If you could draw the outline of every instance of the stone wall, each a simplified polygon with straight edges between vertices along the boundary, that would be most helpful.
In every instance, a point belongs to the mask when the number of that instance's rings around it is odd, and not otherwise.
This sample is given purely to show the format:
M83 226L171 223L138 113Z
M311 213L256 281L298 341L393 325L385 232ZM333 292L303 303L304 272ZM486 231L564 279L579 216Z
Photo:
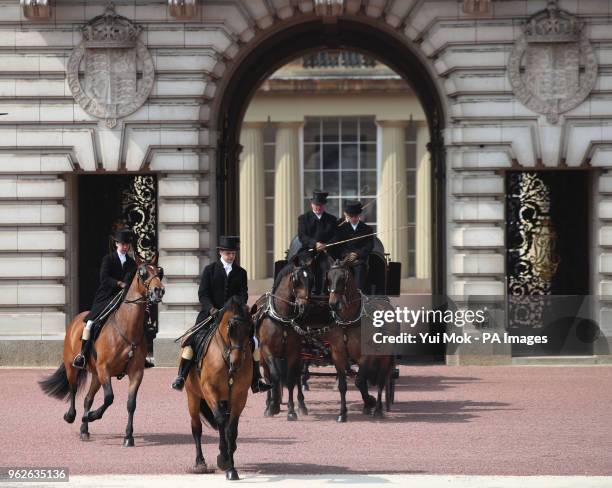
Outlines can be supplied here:
M69 53L81 42L80 26L103 12L106 2L57 0L51 21L40 22L23 19L18 0L0 0L0 108L9 115L0 116L0 303L0 335L60 335L72 300L68 285L71 250L68 240L71 206L65 190L66 175L78 171L152 170L159 173L159 221L161 260L168 277L161 335L171 336L191 323L197 308L197 276L215 242L214 197L216 128L212 102L232 60L269 30L313 17L311 0L206 0L199 19L181 22L168 16L165 1L116 1L116 11L144 27L141 39L153 57L156 72L152 94L143 106L110 129L82 109L74 100L65 79ZM421 54L424 65L436 78L447 108L445 138L447 161L447 291L456 294L504 294L505 221L503 171L509 168L592 168L595 179L592 212L592 293L608 294L612 281L612 180L607 172L612 163L612 1L560 1L558 6L579 17L599 65L596 84L583 102L562 114L555 124L517 100L506 69L526 18L546 7L546 1L492 1L489 14L467 15L457 0L346 0L345 15L390 29ZM603 321L602 327L612 333L610 321Z

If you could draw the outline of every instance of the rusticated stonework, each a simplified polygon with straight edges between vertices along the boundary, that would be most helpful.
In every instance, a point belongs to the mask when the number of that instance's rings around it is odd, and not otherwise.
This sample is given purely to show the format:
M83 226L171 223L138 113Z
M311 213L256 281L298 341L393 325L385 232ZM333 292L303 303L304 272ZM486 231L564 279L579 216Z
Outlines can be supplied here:
M74 98L87 113L104 120L109 127L114 127L119 119L132 113L142 106L152 91L154 79L154 67L152 57L143 43L137 40L142 28L133 24L130 20L115 13L113 4L110 3L104 14L96 17L83 27L83 40L72 53L67 63L67 80ZM137 70L140 66L143 76L138 81ZM80 76L82 69L84 73L83 81Z
M549 123L557 123L560 114L572 109L582 102L592 90L596 82L598 66L594 51L587 37L582 31L583 24L574 16L558 8L555 2L549 2L548 7L530 18L524 27L524 34L517 40L509 59L508 68L509 79L516 96L526 107L540 114L545 114Z

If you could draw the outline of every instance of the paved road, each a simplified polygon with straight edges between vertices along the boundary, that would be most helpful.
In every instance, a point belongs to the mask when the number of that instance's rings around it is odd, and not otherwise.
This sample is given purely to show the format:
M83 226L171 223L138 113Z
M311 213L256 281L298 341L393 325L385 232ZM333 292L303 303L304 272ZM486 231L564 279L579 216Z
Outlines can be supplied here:
M381 421L363 417L358 393L353 386L349 392L349 423L336 424L337 394L331 390L331 378L315 378L306 398L311 414L291 424L283 417L263 418L264 395L251 396L241 421L236 461L240 474L251 478L255 474L278 480L277 475L326 475L339 480L359 474L456 475L612 475L612 367L492 367L402 366L394 410ZM185 396L168 388L176 370L160 367L146 372L135 418L135 449L121 448L126 418L126 380L115 382L115 401L102 420L91 424L91 442L80 442L77 423L70 425L61 420L67 405L42 395L35 381L52 370L26 369L0 369L0 410L3 418L0 424L0 464L7 466L68 466L72 475L131 474L186 474L195 457ZM211 461L216 458L217 438L210 429L205 431L204 454ZM80 398L78 414L83 413Z
M240 484L254 485L258 488L270 487L295 488L327 488L331 485L351 487L359 486L393 488L552 488L609 488L612 484L612 477L558 476L541 476L519 477L431 475L334 475L330 476L260 475L246 474L241 479ZM61 484L55 483L37 484L33 486L41 488L64 488L68 486L72 488L166 488L170 487L177 488L226 488L232 484L225 480L224 475L206 475L204 486L202 475L120 475L104 476L93 476L78 476L71 478L70 482Z

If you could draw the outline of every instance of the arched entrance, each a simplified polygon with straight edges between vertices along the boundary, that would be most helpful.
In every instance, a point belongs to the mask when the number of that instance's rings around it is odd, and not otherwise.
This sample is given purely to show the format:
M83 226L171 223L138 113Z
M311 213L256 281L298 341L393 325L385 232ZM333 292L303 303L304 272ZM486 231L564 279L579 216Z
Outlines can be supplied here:
M242 120L251 99L258 87L271 73L291 59L306 52L318 49L351 49L379 59L397 72L410 84L426 111L431 140L430 147L432 167L432 290L434 294L446 293L445 276L445 158L442 132L445 124L443 100L435 81L424 62L405 38L383 24L364 18L340 18L330 23L311 15L270 28L249 42L232 61L218 85L216 98L212 105L211 130L217 137L216 170L216 198L217 234L228 233L237 233L239 227L238 214L238 161L241 147L239 141Z

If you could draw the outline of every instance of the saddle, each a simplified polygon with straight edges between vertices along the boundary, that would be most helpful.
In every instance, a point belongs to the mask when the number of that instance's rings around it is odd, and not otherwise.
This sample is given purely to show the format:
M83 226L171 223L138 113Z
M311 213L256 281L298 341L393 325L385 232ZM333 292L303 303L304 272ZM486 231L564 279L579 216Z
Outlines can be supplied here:
M114 311L116 311L121 305L123 301L124 295L123 291L120 291L113 297L107 306L107 308L101 312L98 316L93 319L92 334L94 344L101 332L103 328ZM121 298L118 297L121 295Z
M198 365L198 369L199 369L203 359L207 353L211 340L218 328L220 323L217 319L214 324L207 328L199 331L194 334L192 341L194 353L195 364Z

